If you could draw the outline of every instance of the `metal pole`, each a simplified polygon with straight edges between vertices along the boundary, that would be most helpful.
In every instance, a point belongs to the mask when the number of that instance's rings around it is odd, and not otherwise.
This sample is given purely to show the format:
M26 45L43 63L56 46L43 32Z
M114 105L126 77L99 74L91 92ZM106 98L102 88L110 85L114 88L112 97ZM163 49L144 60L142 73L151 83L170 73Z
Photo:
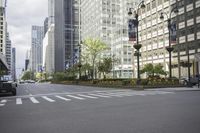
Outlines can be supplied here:
M170 32L171 28L171 19L168 19L168 23L169 37L169 52L168 50L169 54L169 78L173 77L172 76L171 65L171 52L173 51L170 50L171 46L171 30Z
M188 80L190 84L190 62L189 51L189 47L187 45L187 49L188 53L187 51L188 64Z
M139 49L137 49L137 69L138 73L137 71L138 76L137 74L138 80L140 80L140 74L139 61L139 55L140 57ZM136 14L136 21L137 25L136 23L137 31L135 32L137 32L136 36L137 34L137 39L136 37L137 41L137 45L139 45L139 41L138 32L139 21L138 20L138 14Z

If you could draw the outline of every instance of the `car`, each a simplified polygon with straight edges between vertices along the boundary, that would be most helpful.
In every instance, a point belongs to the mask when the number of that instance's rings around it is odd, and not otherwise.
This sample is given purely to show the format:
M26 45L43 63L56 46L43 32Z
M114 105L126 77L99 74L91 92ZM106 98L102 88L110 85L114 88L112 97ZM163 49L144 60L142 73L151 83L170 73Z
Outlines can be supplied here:
M7 81L3 80L4 81L0 81L0 93L10 93L15 96L17 92L16 90L17 86L17 83L11 81Z
M33 80L26 80L26 83L35 83L35 81Z
M187 77L182 77L181 79L181 83L185 85L189 85L193 86L199 83L200 81L200 80L197 76L195 77L190 77L190 81L189 83L189 78Z

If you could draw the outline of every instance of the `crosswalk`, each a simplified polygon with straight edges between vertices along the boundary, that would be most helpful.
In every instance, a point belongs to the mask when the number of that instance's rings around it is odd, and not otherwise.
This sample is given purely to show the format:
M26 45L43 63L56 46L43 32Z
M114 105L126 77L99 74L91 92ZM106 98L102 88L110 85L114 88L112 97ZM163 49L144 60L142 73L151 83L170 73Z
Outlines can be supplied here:
M36 95L12 97L6 99L6 96L3 100L3 98L0 98L0 108L9 104L9 102L15 101L15 104L19 106L27 103L27 102L25 103L26 100L30 101L29 103L38 104L45 101L51 103L53 103L61 101L67 102L75 100L90 100L88 99L95 100L99 99L118 98L135 96L141 96L154 95L173 94L174 92L156 91L116 91L112 92L108 91L100 92L96 91L98 92L92 92L78 93L60 94L52 94ZM41 100L42 99L44 100Z

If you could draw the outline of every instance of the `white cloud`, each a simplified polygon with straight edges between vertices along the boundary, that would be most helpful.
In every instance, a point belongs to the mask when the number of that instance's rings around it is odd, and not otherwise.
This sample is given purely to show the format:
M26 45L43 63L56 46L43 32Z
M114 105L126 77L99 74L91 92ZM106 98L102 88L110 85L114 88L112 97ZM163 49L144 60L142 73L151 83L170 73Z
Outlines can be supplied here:
M7 13L8 31L9 31L13 47L16 47L16 68L24 68L25 62L25 58L26 52L31 46L31 26L34 25L43 25L43 23L46 16L47 18L48 6L48 0L8 0L7 7Z

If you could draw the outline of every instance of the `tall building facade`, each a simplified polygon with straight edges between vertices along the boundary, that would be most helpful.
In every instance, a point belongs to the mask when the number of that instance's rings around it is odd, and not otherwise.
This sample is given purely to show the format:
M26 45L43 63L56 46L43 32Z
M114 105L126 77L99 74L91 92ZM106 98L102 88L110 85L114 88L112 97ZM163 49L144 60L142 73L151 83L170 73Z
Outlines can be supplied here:
M170 67L169 66L169 54L166 49L169 45L169 33L168 28L167 17L170 18L171 20L171 23L176 25L177 32L176 35L177 40L174 42L171 41L171 44L174 49L172 53L172 67L171 65L172 73L172 77L177 77L179 78L188 76L188 69L186 65L185 65L188 61L188 56L189 54L190 63L193 65L190 67L191 75L192 76L196 75L198 66L196 62L195 64L194 58L195 54L199 53L200 44L199 35L200 35L199 28L199 24L200 20L199 13L200 9L199 8L200 4L199 0L147 0L146 2L145 0L146 8L139 11L139 19L140 23L139 28L139 43L142 44L141 53L142 53L141 57L140 66L141 67L148 63L158 64L159 63L163 65L165 70L169 71ZM170 11L177 5L179 11L178 14ZM165 11L164 16L164 20L160 20L160 13ZM134 66L137 63L137 59L134 60ZM170 12L171 14L171 19L170 17ZM137 68L135 67L136 72Z
M101 57L111 57L114 61L112 69L112 74L114 78L128 78L133 77L133 59L132 57L133 53L132 44L128 40L128 22L127 24L128 19L128 15L127 15L129 7L134 7L137 3L137 1L133 0L111 0L113 1L105 0L100 0L96 1L92 0L82 0L81 7L81 35L83 40L90 37L93 38L98 38L105 42L110 49L102 53Z
M43 40L43 67L45 72L49 74L51 74L55 72L55 52L54 37L54 24L51 24L51 25L48 30Z
M167 20L167 16L164 16L164 20L160 20L160 13L165 11L164 15L167 14L169 18L169 15L172 8L171 5L177 2L175 1L177 0L148 0L146 1L145 2L146 8L144 9L139 10L138 15L139 13L139 44L142 44L140 62L140 67L142 67L146 64L150 63L157 64L161 64L163 65L165 70L169 72L169 54L166 49L167 46L169 46L169 34ZM176 14L172 12L171 16L173 20L175 18ZM134 66L138 65L137 64L137 58L134 58ZM176 44L177 43L171 43L172 46ZM137 72L137 67L135 67L135 72ZM135 73L135 78L137 74L138 73ZM145 74L141 76L145 77ZM174 59L172 59L173 63Z
M11 60L12 58L12 63L10 64L12 64L11 68L11 72L12 78L15 82L16 78L16 48L12 48L12 56Z
M43 45L42 47L42 42L44 35L44 27L42 26L32 26L31 39L32 44L31 45L31 70L34 72L40 72L42 69L42 55L43 49L42 51Z
M170 6L174 7L176 3L177 4L179 8L179 12L177 17L176 19L178 30L178 38L177 45L174 46L174 50L173 57L174 61L173 68L173 72L174 76L180 77L184 77L188 76L188 65L187 67L188 58L191 65L190 70L190 76L194 76L198 74L199 72L199 63L197 62L200 62L199 58L194 59L196 58L195 57L199 56L200 50L200 0L178 0L178 1Z
M44 36L48 30L49 24L48 20L49 22L48 18L49 17L45 18L44 23Z
M56 72L65 70L67 64L72 65L74 64L74 52L76 52L77 46L79 44L80 40L80 32L79 27L80 23L79 18L80 18L79 9L80 0L49 0L49 5L48 3L49 9L49 17L48 15L49 22L49 26L54 23L54 35L55 55L55 70Z
M8 70L8 73L6 74L10 74L11 62L10 57L11 59L11 43L8 37L8 40L7 37L7 30L6 13L6 2L8 1L4 0L0 0L0 69L5 68L3 69Z
M6 12L5 14L6 10L5 8L6 8L4 4L4 1L1 0L0 3L0 53L4 55L6 54L6 38L7 34L6 23Z
M12 72L12 68L11 70L12 64L12 46L11 41L9 35L9 33L7 33L6 42L6 60L9 67L9 71L8 74L11 74Z

